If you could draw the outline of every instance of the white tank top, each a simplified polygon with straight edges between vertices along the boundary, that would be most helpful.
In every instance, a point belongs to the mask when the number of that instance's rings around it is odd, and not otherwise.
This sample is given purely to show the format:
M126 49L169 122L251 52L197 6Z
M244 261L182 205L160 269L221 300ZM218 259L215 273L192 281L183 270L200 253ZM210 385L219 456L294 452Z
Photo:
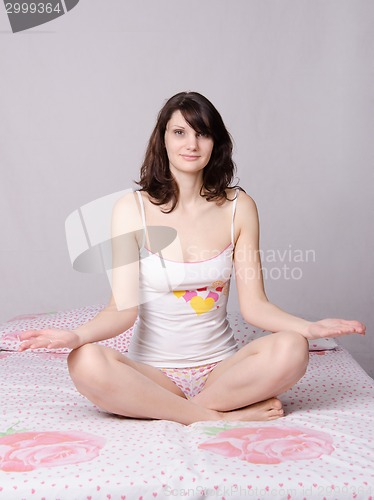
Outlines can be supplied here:
M142 195L137 191L141 209L143 226L143 241L140 249L139 272L140 304L138 308L138 317L134 325L132 338L129 347L128 355L131 359L157 367L192 367L220 361L237 351L238 347L227 317L227 305L233 261L234 241L234 218L239 189L236 189L236 196L233 203L231 230L231 243L219 255L206 260L195 262L178 262L162 258L145 247L146 223Z

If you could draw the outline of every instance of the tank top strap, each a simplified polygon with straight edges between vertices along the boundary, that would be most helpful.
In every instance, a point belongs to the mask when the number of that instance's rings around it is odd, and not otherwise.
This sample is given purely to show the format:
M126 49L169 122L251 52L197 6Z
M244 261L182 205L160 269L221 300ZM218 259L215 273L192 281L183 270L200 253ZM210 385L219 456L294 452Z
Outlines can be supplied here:
M234 228L234 220L236 209L237 201L239 193L239 189L237 188L235 189L236 195L233 201L232 217L231 230L231 242L233 246L235 246L234 237L235 237Z
M141 249L144 248L146 236L146 227L145 212L143 200L139 189L136 192L138 197L141 210L142 221L143 225L143 237L142 242Z

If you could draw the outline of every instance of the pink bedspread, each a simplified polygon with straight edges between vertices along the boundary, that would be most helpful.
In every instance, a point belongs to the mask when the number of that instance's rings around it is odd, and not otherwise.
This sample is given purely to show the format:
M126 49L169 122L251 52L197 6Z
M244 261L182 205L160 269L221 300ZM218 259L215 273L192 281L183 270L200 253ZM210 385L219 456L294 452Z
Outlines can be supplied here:
M293 389L280 396L286 412L285 417L269 423L254 422L248 423L202 422L187 426L168 421L145 421L122 418L105 413L84 399L75 389L68 375L65 353L0 351L1 416L0 425L0 499L130 499L178 498L199 499L206 498L227 499L235 498L268 499L374 499L374 383L343 348L339 347L331 350L312 352L308 372Z

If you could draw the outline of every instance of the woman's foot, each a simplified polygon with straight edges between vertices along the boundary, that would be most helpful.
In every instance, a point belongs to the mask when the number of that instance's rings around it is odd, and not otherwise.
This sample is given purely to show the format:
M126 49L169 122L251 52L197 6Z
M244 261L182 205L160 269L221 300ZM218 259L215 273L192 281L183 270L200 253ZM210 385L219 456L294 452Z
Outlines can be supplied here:
M240 409L226 412L219 412L221 419L229 421L268 421L283 417L284 413L281 401L276 398L272 398L259 402Z

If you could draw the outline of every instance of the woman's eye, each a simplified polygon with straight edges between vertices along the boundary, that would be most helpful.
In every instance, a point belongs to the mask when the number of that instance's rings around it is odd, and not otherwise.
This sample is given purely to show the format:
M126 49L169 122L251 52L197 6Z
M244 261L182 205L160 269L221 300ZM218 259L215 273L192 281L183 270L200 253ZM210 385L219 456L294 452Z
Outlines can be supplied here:
M173 132L177 135L183 135L184 132L181 130L176 130Z

